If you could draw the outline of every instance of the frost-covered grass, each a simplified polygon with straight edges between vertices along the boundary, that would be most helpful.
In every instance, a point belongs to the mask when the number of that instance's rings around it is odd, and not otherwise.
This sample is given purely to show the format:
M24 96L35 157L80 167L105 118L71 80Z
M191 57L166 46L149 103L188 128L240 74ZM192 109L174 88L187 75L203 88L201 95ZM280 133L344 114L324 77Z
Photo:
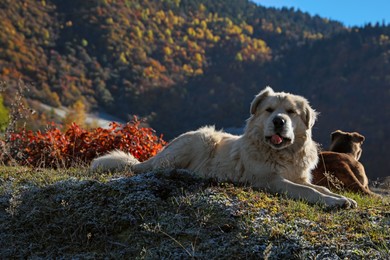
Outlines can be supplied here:
M126 173L103 175L89 172L84 168L58 170L0 167L0 256L7 258L34 258L41 257L56 258L60 257L87 258L184 259L192 258L207 259L223 258L234 259L260 258L271 259L289 258L304 259L314 258L385 259L390 253L390 201L388 197L377 198L348 193L343 194L356 200L360 206L356 209L330 211L322 207L288 199L281 195L274 195L254 190L249 187L203 180L188 172L181 170L153 172L136 176Z

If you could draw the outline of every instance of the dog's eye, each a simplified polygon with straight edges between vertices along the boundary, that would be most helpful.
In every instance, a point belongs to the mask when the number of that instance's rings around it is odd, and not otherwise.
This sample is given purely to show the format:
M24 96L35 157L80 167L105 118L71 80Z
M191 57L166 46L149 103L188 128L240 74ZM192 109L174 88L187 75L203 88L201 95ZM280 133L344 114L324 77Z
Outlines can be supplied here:
M287 113L290 114L295 114L296 113L295 110L291 109L287 110Z
M272 108L267 108L266 111L270 113L271 113L275 110Z

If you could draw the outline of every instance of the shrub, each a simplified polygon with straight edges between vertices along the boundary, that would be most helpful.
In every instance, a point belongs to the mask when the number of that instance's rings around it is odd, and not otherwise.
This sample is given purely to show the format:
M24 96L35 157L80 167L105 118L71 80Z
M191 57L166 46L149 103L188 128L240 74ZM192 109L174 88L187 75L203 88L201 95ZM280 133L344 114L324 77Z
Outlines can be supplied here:
M157 136L154 130L148 127L143 127L140 120L134 116L133 121L125 124L121 124L113 122L108 129L98 128L87 130L73 123L70 126L65 132L61 132L58 126L53 124L47 130L34 132L29 130L20 130L19 132L11 133L7 141L2 143L7 147L0 158L5 162L11 158L21 165L26 165L36 167L69 167L82 164L87 164L91 162L93 158L106 153L112 150L117 149L130 153L139 160L143 161L156 154L166 143L161 136Z

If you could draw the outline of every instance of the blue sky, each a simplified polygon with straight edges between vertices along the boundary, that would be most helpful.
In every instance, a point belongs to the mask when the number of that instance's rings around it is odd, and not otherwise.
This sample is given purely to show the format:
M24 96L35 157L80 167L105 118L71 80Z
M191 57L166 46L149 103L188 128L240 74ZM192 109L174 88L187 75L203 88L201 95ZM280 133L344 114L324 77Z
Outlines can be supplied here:
M315 0L251 0L254 2L267 7L273 7L280 8L284 6L289 7L293 7L302 11L307 12L313 15L317 14L322 17L342 22L345 26L362 26L370 21L373 25L378 21L381 25L383 20L384 20L386 24L390 24L390 0Z

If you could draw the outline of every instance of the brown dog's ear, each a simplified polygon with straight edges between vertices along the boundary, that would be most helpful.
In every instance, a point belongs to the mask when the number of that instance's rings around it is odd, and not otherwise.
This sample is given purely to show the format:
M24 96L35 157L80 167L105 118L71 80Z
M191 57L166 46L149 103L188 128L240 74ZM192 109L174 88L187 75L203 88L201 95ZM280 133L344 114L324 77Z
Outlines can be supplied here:
M251 104L250 108L250 112L252 115L256 113L257 108L259 105L266 97L271 95L275 93L274 92L272 88L268 86L257 95L255 97Z
M363 143L365 141L365 137L362 135L356 132L353 132L352 135L352 139L354 142Z
M340 130L337 130L331 133L331 141L335 141L333 140L337 137L345 134L346 133Z

